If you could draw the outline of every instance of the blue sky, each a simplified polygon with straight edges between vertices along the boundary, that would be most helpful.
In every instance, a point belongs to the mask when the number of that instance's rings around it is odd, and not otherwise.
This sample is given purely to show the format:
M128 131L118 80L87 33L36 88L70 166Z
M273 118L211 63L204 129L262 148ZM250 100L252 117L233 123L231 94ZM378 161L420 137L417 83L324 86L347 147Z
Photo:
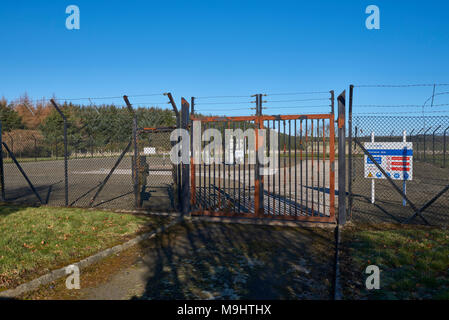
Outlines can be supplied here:
M178 103L181 96L248 95L256 93L269 93L334 90L339 93L351 83L360 84L449 83L449 1L323 1L193 1L53 1L15 1L3 0L0 5L1 70L0 95L10 100L18 97L26 91L32 99L52 96L69 98L129 95L172 91ZM401 89L356 89L355 104L422 104L432 93L432 87ZM381 30L366 30L365 25L365 7L375 3L380 9ZM65 8L72 3L80 8L81 30L67 30L65 26ZM252 113L245 104L227 105L201 105L198 99L198 109L217 110L235 115ZM267 113L300 113L293 108L278 109L289 106L324 103L319 101L303 103L267 103ZM133 102L162 102L167 100L162 96L136 98ZM441 95L434 101L440 104L449 103L449 95ZM245 102L251 98L236 98L216 101ZM287 96L269 97L265 100L293 99ZM437 92L449 91L449 87L438 87ZM328 110L316 108L312 111Z

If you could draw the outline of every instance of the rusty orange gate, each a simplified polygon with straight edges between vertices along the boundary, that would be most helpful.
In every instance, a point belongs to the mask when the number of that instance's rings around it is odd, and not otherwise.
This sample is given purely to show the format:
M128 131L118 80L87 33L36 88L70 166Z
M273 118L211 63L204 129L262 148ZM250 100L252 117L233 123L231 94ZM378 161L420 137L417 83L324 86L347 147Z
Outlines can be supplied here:
M271 116L265 115L230 117L191 117L192 145L190 178L192 215L269 218L320 222L335 222L335 143L334 114L297 115L285 115ZM195 138L197 142L195 152Z

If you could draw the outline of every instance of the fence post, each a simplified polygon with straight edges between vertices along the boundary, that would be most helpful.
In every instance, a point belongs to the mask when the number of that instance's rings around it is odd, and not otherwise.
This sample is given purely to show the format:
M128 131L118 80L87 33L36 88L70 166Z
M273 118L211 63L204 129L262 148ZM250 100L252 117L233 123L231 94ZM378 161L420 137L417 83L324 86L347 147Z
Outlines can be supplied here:
M255 216L259 216L263 217L264 206L263 205L263 179L260 174L260 167L261 167L258 155L259 148L261 144L261 138L259 135L259 129L263 129L263 120L261 120L262 112L262 94L255 94L256 108L256 112L257 120L255 124L255 145L256 159L254 175L254 182L255 190L254 194L255 200L255 207L254 212ZM235 164L235 160L233 156L233 161Z
M259 177L259 186L260 190L259 195L259 208L261 216L262 218L265 212L264 203L264 175L260 173L260 162L261 161L257 160L259 163L258 173ZM262 117L263 103L263 94L259 94L259 116ZM264 149L266 145L266 140L265 142L263 136L259 136L259 144L258 149L263 146ZM264 129L264 124L263 119L259 118L259 129ZM234 155L234 167L235 165L235 153ZM256 158L259 159L258 154L256 154ZM237 141L234 145L234 150L236 145ZM289 176L289 179L291 179L291 176ZM290 149L290 144L289 147Z
M138 164L137 160L138 156L137 133L137 116L130 103L127 96L125 94L123 97L129 111L133 115L132 137L133 143L134 155L132 163L133 170L132 171L134 197L135 197L134 205L136 209L140 207L140 200L138 186ZM139 163L140 165L140 160Z
M67 119L66 117L61 110L54 100L55 99L50 99L51 102L55 108L62 118L64 123L64 153L64 170L65 190L65 206L68 206L69 203L68 198L68 159L67 138Z
M446 166L446 134L449 129L449 127L447 127L444 132L443 138L443 142L444 146L443 147L443 168L447 167Z
M338 224L343 225L346 223L346 157L346 143L345 120L345 90L337 97L338 103L338 129L339 135L338 158L338 203L339 207L338 214Z
M335 93L334 95L334 90L332 90L330 91L331 99L330 97L331 103L331 114L332 114L336 113L334 111L334 104L335 96L334 98Z
M177 189L178 203L181 208L182 203L181 184L182 166L183 165L179 164L176 167L176 180L175 184L177 185ZM178 129L181 128L181 119L182 115L179 112L175 102L170 92L166 93L163 94L168 97L169 101L170 105L171 104L176 117L176 126ZM180 142L180 138L179 137L178 142L179 143ZM181 112L182 114L182 109Z
M353 165L352 150L352 117L353 95L353 90L354 86L351 84L349 88L349 99L348 122L348 141L349 147L348 152L349 150L348 159L348 216L351 217L352 215L352 180L352 169Z
M5 191L4 174L3 155L3 151L2 132L2 122L0 118L0 178L1 196L1 200L4 201L5 201Z
M181 215L190 215L190 198L191 200L190 191L190 162L186 163L182 162L182 169L181 184L182 188L181 193L182 193L181 200ZM189 103L183 98L181 98L181 125L183 130L188 130L189 126L190 118L189 114L190 112L189 107L190 109ZM182 150L182 152L190 152L190 147L189 150Z
M196 174L195 167L193 141L193 122L194 121L190 120L190 126L191 126L189 131L190 133L190 147L191 153L190 160L191 158L190 165L191 165L190 172L190 177L191 199L191 206L194 207L196 203ZM194 116L195 108L195 97L191 97L191 116L195 117Z

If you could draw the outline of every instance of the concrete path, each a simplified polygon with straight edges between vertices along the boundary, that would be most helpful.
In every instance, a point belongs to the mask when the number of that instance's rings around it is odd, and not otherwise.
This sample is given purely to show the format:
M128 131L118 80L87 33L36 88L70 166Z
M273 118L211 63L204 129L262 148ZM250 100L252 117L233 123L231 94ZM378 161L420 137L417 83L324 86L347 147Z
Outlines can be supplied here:
M178 225L142 245L135 262L113 274L107 281L92 287L82 289L80 297L84 299L272 299L328 299L331 294L333 255L333 229L307 228L295 228L218 223L208 223L197 221ZM97 267L99 273L103 267L107 273L108 263Z

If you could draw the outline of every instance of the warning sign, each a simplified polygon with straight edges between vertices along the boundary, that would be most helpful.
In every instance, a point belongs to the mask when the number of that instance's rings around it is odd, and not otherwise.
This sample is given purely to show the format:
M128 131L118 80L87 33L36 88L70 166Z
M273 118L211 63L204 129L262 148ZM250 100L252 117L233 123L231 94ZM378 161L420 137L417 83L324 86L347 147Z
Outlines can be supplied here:
M364 147L387 174L391 178L395 180L412 180L413 176L413 146L411 142L371 142L367 143L364 143ZM380 179L386 179L386 178L370 158L366 155L364 157L365 170L364 175L365 178Z

